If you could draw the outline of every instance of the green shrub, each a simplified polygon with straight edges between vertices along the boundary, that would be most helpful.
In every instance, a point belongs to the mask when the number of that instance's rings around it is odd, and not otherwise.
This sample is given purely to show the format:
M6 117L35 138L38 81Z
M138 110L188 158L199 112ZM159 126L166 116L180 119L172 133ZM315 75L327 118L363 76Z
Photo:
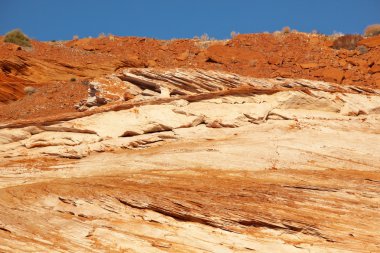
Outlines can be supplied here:
M16 29L9 32L5 35L4 42L12 43L23 47L31 47L31 44L29 39L21 30L17 29Z
M371 37L369 36L373 36L380 35L380 24L372 24L374 25L370 25L365 28L364 32L364 36Z

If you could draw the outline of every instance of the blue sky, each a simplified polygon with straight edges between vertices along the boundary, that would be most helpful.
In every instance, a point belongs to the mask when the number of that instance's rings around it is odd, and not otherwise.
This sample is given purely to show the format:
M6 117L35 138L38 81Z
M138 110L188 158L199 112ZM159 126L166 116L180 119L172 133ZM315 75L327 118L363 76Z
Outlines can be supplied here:
M300 31L309 32L315 29L328 35L334 32L353 33L361 33L368 24L380 23L380 0L316 0L312 1L302 0L204 0L112 0L105 1L93 0L0 0L0 34L4 34L11 29L19 28L32 38L40 40L57 40L70 39L75 35L82 37L90 36L95 37L102 33L110 33L122 36L142 36L162 39L181 38L189 38L206 33L211 37L222 39L230 37L231 31L246 33L271 32L289 26Z

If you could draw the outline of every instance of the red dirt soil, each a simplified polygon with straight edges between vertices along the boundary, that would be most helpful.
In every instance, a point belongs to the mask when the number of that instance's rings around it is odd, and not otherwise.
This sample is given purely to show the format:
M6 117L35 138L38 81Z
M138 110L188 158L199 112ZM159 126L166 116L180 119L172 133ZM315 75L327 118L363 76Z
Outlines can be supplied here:
M74 112L74 104L87 96L86 87L80 81L110 74L127 67L190 68L197 68L227 71L248 76L268 78L280 77L299 78L328 81L347 85L351 84L375 88L380 88L380 36L361 40L358 44L366 47L367 52L357 50L335 49L331 48L334 38L328 36L298 33L288 34L249 34L239 35L230 40L222 41L204 41L192 39L185 39L165 41L145 38L129 37L110 37L76 40L65 42L46 42L32 41L33 49L26 50L12 44L0 42L0 102L8 104L0 106L0 121L31 118L66 112ZM38 93L24 97L24 86L37 86ZM77 82L69 82L74 77Z
M77 82L54 82L36 88L36 92L34 94L25 96L18 100L7 104L0 104L0 119L5 120L30 119L47 116L52 116L58 113L74 112L74 105L83 98L87 92L87 86L80 84Z

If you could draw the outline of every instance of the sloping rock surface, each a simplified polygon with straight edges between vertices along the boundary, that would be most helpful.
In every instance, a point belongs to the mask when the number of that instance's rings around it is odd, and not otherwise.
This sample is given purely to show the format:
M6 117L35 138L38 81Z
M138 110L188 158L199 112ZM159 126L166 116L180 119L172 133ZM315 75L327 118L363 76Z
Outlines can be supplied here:
M380 96L378 90L302 79L260 79L213 71L175 69L171 70L148 69L123 69L108 80L115 81L99 85L97 96L107 95L111 103L81 112L34 119L3 122L0 127L0 250L6 252L113 252L376 252L380 250L380 200L379 196L380 168ZM135 94L129 99L110 97L111 89L117 95L127 91Z

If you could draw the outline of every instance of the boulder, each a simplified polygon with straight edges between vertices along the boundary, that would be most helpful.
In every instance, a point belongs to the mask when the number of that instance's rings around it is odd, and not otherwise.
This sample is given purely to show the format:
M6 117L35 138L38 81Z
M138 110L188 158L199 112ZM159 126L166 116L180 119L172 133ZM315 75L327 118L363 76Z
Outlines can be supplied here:
M144 67L145 65L143 61L136 55L127 55L126 59L122 60L118 67L116 68L121 68L126 67L131 68L131 67L135 68L140 67Z
M324 69L322 68L320 69L310 70L310 75L316 77L322 77L324 73Z
M268 64L270 64L280 66L283 64L283 58L278 56L273 56L268 59Z
M157 62L154 60L148 60L147 62L147 66L150 67L156 67L157 66Z
M180 61L184 61L184 60L188 59L189 55L189 50L186 50L186 51L177 56L176 59Z
M341 83L344 77L344 71L341 70L337 68L328 67L323 70L323 76L325 80L338 83Z
M275 72L276 76L285 77L283 78L291 77L292 75L292 73L290 69L285 69L281 68L279 69Z
M375 36L373 37L364 39L358 42L358 45L362 45L368 47L370 47L371 48L380 46L380 36Z
M353 81L360 81L363 77L359 72L351 69L352 70L347 70L344 75L345 79L347 79Z
M368 67L368 62L366 60L354 58L350 58L345 60L347 61L347 62L354 66L367 67Z
M340 59L338 62L340 67L344 67L342 68L346 67L347 63L347 61L343 59Z
M374 65L370 68L369 73L374 74L375 73L379 73L380 71L380 65Z

